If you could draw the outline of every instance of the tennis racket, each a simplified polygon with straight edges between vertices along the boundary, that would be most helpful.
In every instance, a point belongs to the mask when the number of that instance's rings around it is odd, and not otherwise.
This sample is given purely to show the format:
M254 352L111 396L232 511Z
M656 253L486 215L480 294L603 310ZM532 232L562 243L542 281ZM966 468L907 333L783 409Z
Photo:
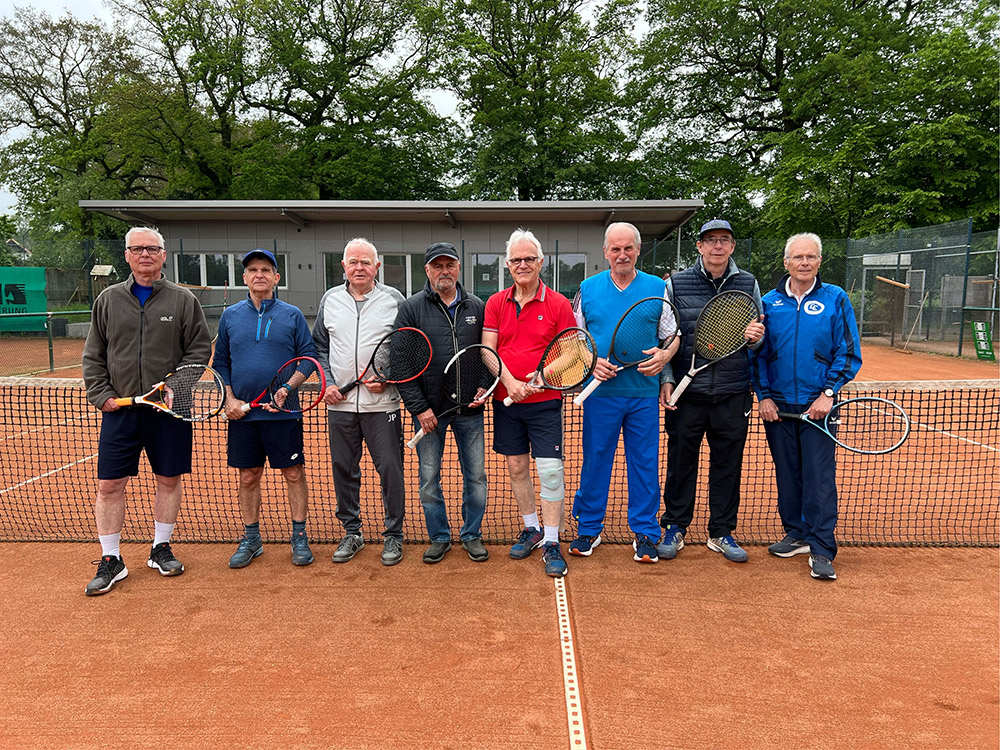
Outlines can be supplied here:
M562 391L570 390L580 385L592 374L597 362L596 346L591 335L585 329L573 327L560 332L549 342L529 383L533 387ZM505 406L510 406L514 401L508 395L503 402Z
M300 357L290 360L280 367L266 389L259 396L249 403L243 403L241 410L248 413L252 408L268 405L274 409L288 413L299 413L310 410L319 404L323 397L326 385L325 375L319 362L312 357Z
M743 350L748 343L744 333L750 323L760 320L760 312L752 296L744 292L734 290L720 293L710 299L700 312L694 329L694 350L689 370L674 390L668 404L675 405L694 377L700 372L723 359ZM699 356L708 362L696 367L696 360Z
M911 427L910 419L904 409L893 401L875 397L857 397L837 403L822 421L814 421L805 414L778 412L779 419L801 420L825 433L838 445L852 452L871 455L887 454L899 448L908 437Z
M429 365L432 357L432 348L429 340L425 334L417 328L403 327L391 331L380 340L373 351L369 362L358 378L340 389L340 393L344 395L363 383L378 382L394 384L413 380L422 375Z
M673 304L663 297L647 297L633 304L622 316L616 325L610 343L607 359L618 363L617 370L621 371L638 365L649 360L651 356L643 352L655 348L666 349L675 339L679 333L677 312ZM595 378L574 400L574 404L581 405L603 381Z
M437 416L439 421L463 408L487 399L499 383L502 363L498 353L490 347L482 344L475 344L467 347L455 354L445 366L443 377L443 388L447 401L453 405ZM406 444L413 449L425 434L422 428Z
M120 398L114 400L118 406L146 405L185 421L194 422L207 420L220 412L223 408L225 389L221 376L207 365L190 364L179 367L150 389L146 394L139 396Z

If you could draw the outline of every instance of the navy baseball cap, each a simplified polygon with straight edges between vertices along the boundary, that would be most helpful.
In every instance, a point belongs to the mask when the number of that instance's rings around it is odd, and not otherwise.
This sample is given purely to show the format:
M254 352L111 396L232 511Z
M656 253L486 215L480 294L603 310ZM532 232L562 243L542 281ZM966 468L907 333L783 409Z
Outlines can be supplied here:
M452 244L445 242L439 242L431 245L427 248L425 255L425 264L429 263L434 259L442 256L446 256L457 260L460 259L457 250Z
M255 257L260 257L269 261L276 270L277 268L277 263L274 254L269 250L257 248L245 254L242 259L242 264L245 269L250 260L251 260Z
M721 219L713 219L704 224L701 228L699 234L699 241L708 231L719 230L724 230L729 232L733 238L735 238L735 234L729 222Z

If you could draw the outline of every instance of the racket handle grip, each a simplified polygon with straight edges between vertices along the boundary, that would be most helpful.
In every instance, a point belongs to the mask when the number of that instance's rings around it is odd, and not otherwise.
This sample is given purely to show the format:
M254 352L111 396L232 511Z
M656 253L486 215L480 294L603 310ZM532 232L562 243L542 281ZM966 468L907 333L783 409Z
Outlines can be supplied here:
M248 402L245 403L240 406L241 411L245 413L249 412L251 409L251 404Z
M779 410L778 415L779 419L786 420L805 420L808 418L806 414L793 413L787 412L780 412Z
M135 399L132 397L127 397L123 398L115 398L114 403L120 407L130 406L135 404Z
M573 403L578 406L582 405L590 395L602 382L596 378L593 378L589 384L574 398Z
M512 397L508 396L503 399L503 402L504 406L508 407L512 405L514 403Z
M692 379L690 375L685 375L677 386L673 391L670 399L668 403L672 406L676 405L677 402L690 383Z
M415 448L416 444L420 442L424 435L424 431L421 427L414 436L406 443L407 447L411 448Z
M341 395L345 395L355 388L359 384L358 381L353 381L342 388L340 390Z

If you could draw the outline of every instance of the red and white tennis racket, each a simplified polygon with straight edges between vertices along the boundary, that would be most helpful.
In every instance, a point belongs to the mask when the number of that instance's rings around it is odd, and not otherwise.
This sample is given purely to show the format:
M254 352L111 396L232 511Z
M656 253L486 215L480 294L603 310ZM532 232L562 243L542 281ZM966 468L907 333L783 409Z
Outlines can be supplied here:
M288 361L280 367L266 389L252 401L242 405L242 411L247 412L256 407L269 407L274 410L289 413L299 413L310 410L319 404L323 397L326 385L325 375L319 362L312 357L299 357Z

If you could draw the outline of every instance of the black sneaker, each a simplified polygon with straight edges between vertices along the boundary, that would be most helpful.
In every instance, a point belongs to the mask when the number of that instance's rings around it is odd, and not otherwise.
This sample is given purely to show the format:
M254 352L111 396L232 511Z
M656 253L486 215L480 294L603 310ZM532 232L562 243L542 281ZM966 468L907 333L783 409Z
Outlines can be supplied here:
M462 546L467 552L470 559L476 562L482 562L488 560L489 556L488 551L483 543L481 538L473 538L462 542Z
M769 553L779 557L786 558L801 554L810 553L810 546L806 542L788 533L782 540L771 545L768 548Z
M98 565L97 575L87 584L85 592L87 596L94 596L103 594L111 590L115 583L124 579L128 576L128 571L121 557L108 555L92 563Z
M837 576L834 569L832 561L827 556L813 554L809 556L809 561L811 572L811 577L822 580L836 580Z
M429 564L435 564L440 562L451 548L451 542L433 542L423 554L423 562Z
M157 569L162 576L176 576L181 575L184 571L184 567L182 563L176 559L172 552L169 542L162 542L152 548L147 564L149 568Z

